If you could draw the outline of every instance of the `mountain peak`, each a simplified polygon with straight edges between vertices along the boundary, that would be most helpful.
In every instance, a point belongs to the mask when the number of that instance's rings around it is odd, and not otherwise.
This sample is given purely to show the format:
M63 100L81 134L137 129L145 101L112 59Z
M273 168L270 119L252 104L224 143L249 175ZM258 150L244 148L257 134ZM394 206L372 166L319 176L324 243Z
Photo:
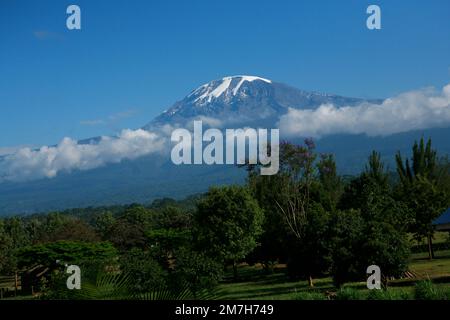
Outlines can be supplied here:
M353 106L366 100L316 92L305 91L291 87L287 85L256 76L243 75L229 76L206 83L194 90L188 95L158 116L143 128L149 130L156 126L171 124L185 124L200 117L212 119L220 119L221 123L236 123L248 125L255 121L257 125L263 123L268 126L273 126L279 117L287 113L289 108L300 109L314 109L323 104L332 104L338 107L343 106Z
M238 75L234 76L228 76L218 80L214 80L203 85L192 91L188 98L194 98L193 102L199 105L203 105L207 103L211 103L211 101L220 97L223 95L230 97L235 96L239 93L239 90L245 82L261 81L267 83L272 83L272 81L267 79L255 76L243 75Z

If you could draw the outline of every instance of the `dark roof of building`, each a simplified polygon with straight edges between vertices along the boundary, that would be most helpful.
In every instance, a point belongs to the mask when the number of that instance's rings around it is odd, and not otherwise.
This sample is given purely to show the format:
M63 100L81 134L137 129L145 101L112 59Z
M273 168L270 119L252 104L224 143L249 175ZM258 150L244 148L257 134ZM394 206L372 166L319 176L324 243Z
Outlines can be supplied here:
M450 222L450 208L448 208L442 215L435 220L434 219L433 225L449 224Z

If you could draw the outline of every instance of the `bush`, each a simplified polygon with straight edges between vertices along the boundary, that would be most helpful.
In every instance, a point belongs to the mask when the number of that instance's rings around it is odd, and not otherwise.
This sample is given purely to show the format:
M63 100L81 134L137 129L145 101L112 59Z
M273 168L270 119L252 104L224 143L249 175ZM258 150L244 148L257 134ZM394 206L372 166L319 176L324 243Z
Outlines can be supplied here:
M182 248L176 252L175 270L173 280L175 280L175 285L180 287L180 284L184 284L191 294L194 299L199 298L202 292L212 292L222 277L223 270L223 266L221 263L214 260L201 252L197 252L187 248Z
M438 300L443 299L445 298L442 292L429 280L424 280L426 281L420 281L416 283L415 290L415 299L418 300Z
M406 291L380 290L370 290L367 299L370 300L409 300L410 297L408 292Z
M156 290L164 286L167 277L167 273L158 263L153 257L151 253L137 248L133 248L124 255L121 256L120 261L121 267L124 272L130 276L134 284L132 288L136 293L148 292Z
M341 288L336 294L335 300L363 300L363 298L361 294L361 292L356 289L348 287L344 288Z

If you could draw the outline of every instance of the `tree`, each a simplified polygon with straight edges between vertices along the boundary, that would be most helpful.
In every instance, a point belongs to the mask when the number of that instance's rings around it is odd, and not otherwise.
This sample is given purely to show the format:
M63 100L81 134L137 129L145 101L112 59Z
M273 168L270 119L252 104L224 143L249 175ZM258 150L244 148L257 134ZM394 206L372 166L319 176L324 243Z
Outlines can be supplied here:
M288 179L283 190L286 196L284 203L277 203L287 225L294 236L300 240L303 238L304 229L307 222L307 215L311 198L311 187L315 177L315 170L314 163L316 156L314 152L315 146L312 140L305 139L305 143L306 147L295 145L288 143L282 143L280 148L281 157L280 162L281 172L287 175Z
M168 274L158 263L150 251L145 251L137 248L133 248L120 257L121 270L132 278L133 282L133 285L131 289L137 293L142 293L160 290L165 285L166 279Z
M183 247L178 249L175 255L175 269L173 278L175 281L175 286L180 286L182 283L186 285L194 298L195 300L203 290L210 290L214 288L222 277L223 267L220 263L203 252L199 252L187 247Z
M343 185L341 177L337 173L337 169L335 160L333 155L329 154L320 154L320 160L317 165L318 172L319 178L319 183L317 184L314 192L316 193L315 200L320 203L321 203L325 210L333 212L336 208L342 195L343 191Z
M383 194L391 194L391 188L389 184L389 177L387 172L385 171L383 162L381 160L381 155L374 150L369 157L368 162L365 167L365 170L358 176L350 181L348 185L345 188L339 204L339 208L344 210L353 209L359 209L364 207L369 199L374 193Z
M14 253L14 246L13 241L10 236L6 231L4 227L4 224L2 220L0 220L0 274L9 274L15 271L16 267L16 261Z
M264 216L262 211L247 189L239 186L228 186L224 187L215 187L211 188L203 199L198 204L197 211L194 216L195 228L194 237L200 251L208 252L210 256L215 257L225 262L230 260L233 265L234 275L237 279L237 262L242 259L257 246L257 238L262 232L262 225Z
M329 210L334 209L338 195L332 195L331 188L339 183L338 179L335 173L335 165L332 157L324 155L321 161L316 165L315 143L310 139L305 139L305 146L294 145L289 143L283 143L280 148L281 157L280 162L281 174L287 178L281 191L285 196L281 202L276 202L288 228L295 239L290 251L288 266L291 275L307 276L311 288L313 284L313 277L328 270L330 261L327 239L329 212L324 209L320 202L322 196L326 199L325 203Z
M400 181L397 191L398 196L410 209L412 213L412 222L409 229L413 232L416 239L427 238L428 246L429 259L434 259L434 254L432 240L434 236L434 229L431 223L448 207L448 197L441 183L443 172L438 170L437 152L432 147L431 138L425 145L423 137L419 142L415 142L412 149L412 153L411 165L408 158L404 163L400 152L396 155L397 171Z
M94 225L95 229L100 236L103 240L107 239L110 236L112 228L116 220L113 214L109 211L105 211L99 215L95 218Z
M116 257L117 253L115 249L110 243L106 242L89 243L76 241L58 241L51 243L41 244L25 247L18 250L19 267L31 267L40 264L48 267L52 269L58 268L58 265L63 265L64 263L81 265L84 264L91 264L95 262L107 262Z
M351 210L337 211L332 218L332 230L331 243L333 243L331 275L336 286L340 286L347 281L354 281L361 280L362 273L365 272L364 263L361 259L361 242L364 236L364 221L359 211L359 210L349 209Z
M409 253L409 244L407 238L404 216L407 209L403 204L395 201L391 194L391 190L388 180L388 175L381 160L380 154L373 152L369 158L365 171L351 182L343 197L344 202L347 198L352 200L350 204L340 204L346 209L338 213L333 219L333 262L332 275L337 285L341 284L346 281L361 280L365 277L366 268L371 265L378 265L382 271L384 281L386 285L388 277L397 276L406 270Z
M308 215L303 228L301 239L294 239L293 244L289 248L289 256L287 264L288 268L288 273L291 278L305 278L309 280L309 285L313 286L313 278L320 276L329 271L331 265L330 236L330 222L332 214L324 209L320 203L312 202L308 210Z
M146 230L147 230L153 226L154 212L145 208L145 207L138 205L132 205L126 209L123 215L116 219L110 229L107 239L113 243L116 248L123 252L135 247L142 249L145 249L148 245L147 238L145 235Z
M260 175L257 168L253 168L249 173L248 178L248 183L249 189L253 196L257 201L264 214L265 219L262 226L263 232L259 239L260 243L246 259L251 263L258 262L262 263L266 271L271 272L273 265L277 262L285 262L287 259L287 239L288 230L279 209L277 203L283 203L285 195L281 190L283 190L286 182L286 176L282 174L272 175Z
M20 218L16 217L12 217L4 220L4 230L9 236L12 242L13 248L19 248L30 244L31 240L26 230L24 220Z
M441 215L444 210L448 207L447 197L444 191L440 189L436 183L420 176L418 176L413 183L408 187L409 193L408 192L409 197L407 202L410 207L413 208L415 214L412 231L413 231L416 239L418 240L427 237L428 247L429 259L434 259L434 251L432 245L432 240L434 236L434 227L432 223L435 219Z
M143 249L146 247L147 243L144 229L142 225L135 224L128 221L126 219L120 218L114 223L112 227L108 238L106 239L109 241L117 248L122 252L129 250L135 247Z
M92 227L83 221L79 219L71 217L67 217L62 223L55 228L49 233L42 234L40 238L40 242L55 242L60 240L75 241L79 241L94 242L99 241L99 238Z

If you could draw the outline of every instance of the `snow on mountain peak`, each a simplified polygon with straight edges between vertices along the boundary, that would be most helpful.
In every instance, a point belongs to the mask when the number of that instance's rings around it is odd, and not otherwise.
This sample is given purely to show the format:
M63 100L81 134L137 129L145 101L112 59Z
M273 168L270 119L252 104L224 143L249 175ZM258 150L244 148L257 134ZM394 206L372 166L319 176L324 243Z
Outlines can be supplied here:
M255 76L237 75L239 76L231 76L225 77L220 80L216 80L203 85L198 88L191 93L188 97L196 96L194 102L200 104L210 103L213 99L218 98L225 93L234 96L238 93L240 88L244 82L252 82L256 80L263 81L267 83L272 83L271 80Z

